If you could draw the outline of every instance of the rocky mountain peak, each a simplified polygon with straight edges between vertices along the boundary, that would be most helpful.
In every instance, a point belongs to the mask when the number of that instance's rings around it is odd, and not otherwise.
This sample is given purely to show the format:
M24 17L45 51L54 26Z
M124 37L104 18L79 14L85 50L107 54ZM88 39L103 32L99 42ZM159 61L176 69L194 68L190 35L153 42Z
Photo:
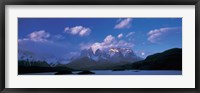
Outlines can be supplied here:
M112 48L104 50L97 49L94 53L91 48L87 50L82 50L81 54L82 56L80 57L87 57L93 60L98 61L98 62L103 60L107 60L111 62L117 62L126 61L130 61L132 62L140 60L142 58L140 58L134 53L132 49L126 48Z

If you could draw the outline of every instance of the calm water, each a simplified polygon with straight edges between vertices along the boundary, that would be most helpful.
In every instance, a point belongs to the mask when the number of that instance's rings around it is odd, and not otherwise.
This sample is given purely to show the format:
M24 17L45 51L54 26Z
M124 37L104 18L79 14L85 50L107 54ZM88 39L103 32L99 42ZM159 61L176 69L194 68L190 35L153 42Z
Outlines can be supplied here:
M92 72L96 73L92 75L182 75L182 71L174 70L130 70L120 71L104 70L93 70ZM53 75L57 72L47 72L43 73L32 73L20 74L23 75ZM68 74L71 75L77 75L78 72L81 72L79 71L73 71L73 74Z

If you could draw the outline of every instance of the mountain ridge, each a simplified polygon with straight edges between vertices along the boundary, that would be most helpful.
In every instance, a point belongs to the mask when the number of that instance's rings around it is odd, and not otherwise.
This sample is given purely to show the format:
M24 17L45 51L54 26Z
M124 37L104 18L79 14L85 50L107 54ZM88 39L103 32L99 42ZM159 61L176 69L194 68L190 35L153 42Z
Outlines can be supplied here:
M126 48L111 48L107 50L103 50L97 49L97 50L93 52L91 48L87 49L85 49L81 51L80 57L77 58L87 57L91 59L96 61L97 62L107 61L112 62L130 61L133 62L138 61L143 59L139 57L130 49Z
M82 70L101 69L107 69L114 68L114 67L126 64L129 64L138 61L142 60L142 58L138 57L131 49L125 48L111 48L107 50L103 50L97 49L96 51L92 51L92 49L90 48L81 51L80 57L77 58L70 62L71 63L66 64L67 67L74 69Z

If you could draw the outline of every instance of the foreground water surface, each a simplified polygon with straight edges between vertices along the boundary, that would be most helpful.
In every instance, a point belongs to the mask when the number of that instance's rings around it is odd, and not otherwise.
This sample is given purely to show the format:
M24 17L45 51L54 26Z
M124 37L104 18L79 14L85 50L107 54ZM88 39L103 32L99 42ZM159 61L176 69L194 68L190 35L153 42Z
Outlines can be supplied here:
M90 71L96 73L91 75L182 75L182 71L176 70L130 70L120 71L104 70L94 70ZM40 73L33 73L19 74L22 75L53 75L57 72L44 72ZM73 71L73 74L66 74L69 75L79 75L76 73L82 72L80 71Z

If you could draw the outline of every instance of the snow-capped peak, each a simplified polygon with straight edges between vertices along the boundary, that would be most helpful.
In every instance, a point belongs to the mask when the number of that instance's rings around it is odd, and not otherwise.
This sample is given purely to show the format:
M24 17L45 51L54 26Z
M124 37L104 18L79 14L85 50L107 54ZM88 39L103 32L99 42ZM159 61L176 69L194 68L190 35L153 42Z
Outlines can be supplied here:
M83 50L81 53L82 56L80 57L87 57L97 62L101 61L105 61L106 60L112 62L128 61L132 61L131 62L136 60L140 59L140 58L136 56L132 49L126 48L112 48L104 50L97 49L94 53L93 50L91 48L87 50Z
M111 48L110 50L109 48L109 52L119 52L119 50L115 48Z

